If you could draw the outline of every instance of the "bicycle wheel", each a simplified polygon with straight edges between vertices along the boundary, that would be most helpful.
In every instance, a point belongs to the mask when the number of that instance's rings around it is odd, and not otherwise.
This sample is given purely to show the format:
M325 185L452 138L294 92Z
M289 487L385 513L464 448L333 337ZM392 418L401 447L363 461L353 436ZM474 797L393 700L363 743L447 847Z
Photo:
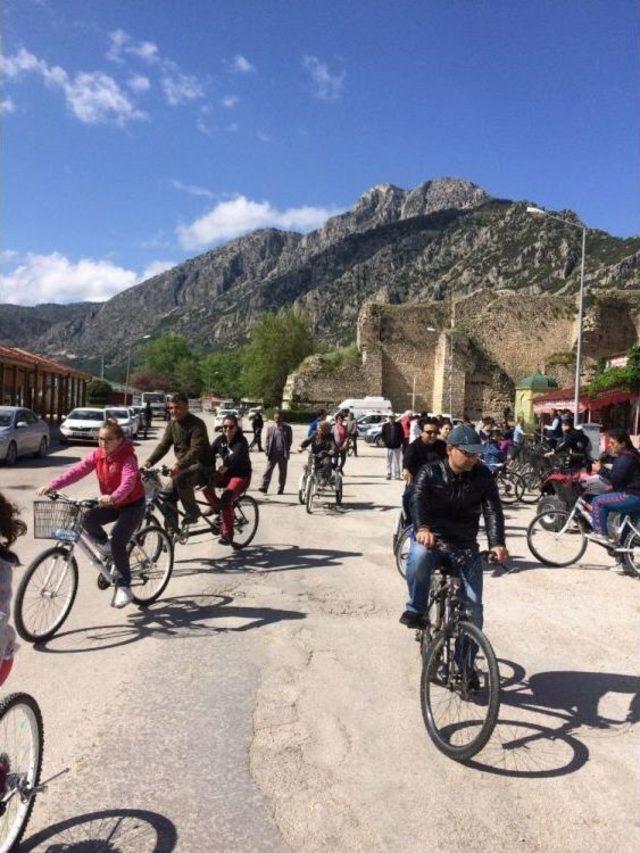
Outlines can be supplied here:
M254 498L248 495L243 495L234 502L234 537L233 541L235 549L241 549L247 546L253 539L257 530L259 521L259 510L258 505Z
M522 478L510 471L503 471L497 478L497 482L498 490L501 502L505 504L512 504L518 502L522 498L525 488Z
M343 487L343 482L342 477L337 471L335 477L335 497L336 505L342 505Z
M315 480L313 477L309 479L307 486L307 491L305 500L306 506L306 510L308 514L312 514L313 510L313 506L316 493L316 485Z
M172 540L158 525L151 525L143 528L135 534L128 546L131 574L131 590L134 602L142 606L147 605L158 599L168 584L173 569L174 555Z
M568 566L578 561L583 555L587 547L587 540L575 517L571 517L569 513L563 510L555 510L545 509L543 513L538 513L531 522L527 531L527 544L532 554L542 563L549 566L562 567Z
M433 639L424 654L421 681L421 703L424 722L430 737L438 749L454 761L466 761L475 755L486 745L496 725L499 709L499 670L492 646L481 630L469 622L461 621L454 630L448 627Z
M33 808L35 795L34 790L39 785L44 741L42 713L34 697L24 693L14 693L4 698L0 703L0 793L3 800L9 797L0 807L0 851L16 850L25 830Z
M542 474L531 466L528 466L519 473L524 485L524 491L521 499L524 504L534 504L540 499L540 492L542 485Z
M16 592L14 612L15 626L20 637L26 641L34 643L43 642L54 636L66 619L74 603L78 586L78 569L76 560L68 549L62 546L55 546L44 551L28 566Z
M412 526L410 525L404 528L398 537L394 553L396 566L398 571L403 578L406 578L406 564L412 540L411 538Z
M307 471L305 466L299 480L298 499L300 503L304 505L305 501L305 496L307 481Z
M640 578L640 533L633 527L624 539L623 547L628 550L623 553L623 562L625 571L632 576Z

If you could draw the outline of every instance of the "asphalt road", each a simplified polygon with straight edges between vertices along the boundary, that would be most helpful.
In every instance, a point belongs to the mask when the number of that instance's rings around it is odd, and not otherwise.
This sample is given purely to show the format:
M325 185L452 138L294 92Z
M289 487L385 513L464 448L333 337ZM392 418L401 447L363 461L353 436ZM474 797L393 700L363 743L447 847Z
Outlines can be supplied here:
M501 660L503 690L500 722L491 741L470 766L459 766L438 753L426 736L419 705L419 655L412 633L397 623L407 593L391 559L390 542L401 486L384 480L382 452L366 447L358 459L348 459L343 509L323 508L309 517L294 493L303 456L293 457L286 495L261 498L260 528L253 545L240 555L204 539L177 548L174 575L162 599L146 610L109 608L109 594L97 590L93 568L81 561L81 585L73 611L58 636L38 650L22 643L8 688L32 691L41 704L45 721L45 777L67 767L70 771L38 799L24 843L24 850L151 851L407 850L637 850L638 717L638 583L610 567L602 551L591 546L579 565L566 569L543 569L527 553L524 534L531 509L508 510L509 544L520 572L485 581L485 627ZM0 468L0 489L24 508L28 522L34 489L88 450L72 445L42 460L21 460L14 469ZM27 535L18 548L25 565L47 544ZM96 493L90 479L68 490L78 496ZM254 496L265 458L254 453ZM150 439L138 448L141 462L155 441Z

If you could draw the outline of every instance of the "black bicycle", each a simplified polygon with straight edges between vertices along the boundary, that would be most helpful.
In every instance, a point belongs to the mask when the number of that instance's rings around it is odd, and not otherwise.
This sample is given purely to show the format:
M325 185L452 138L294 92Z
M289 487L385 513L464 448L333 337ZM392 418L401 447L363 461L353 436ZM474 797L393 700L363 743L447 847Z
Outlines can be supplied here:
M421 703L423 718L429 735L437 748L451 759L462 762L467 761L483 749L491 736L497 722L500 704L499 685L499 669L494 651L486 635L470 621L462 596L459 570L444 553L439 566L432 574L427 621L417 634L422 654Z
M158 524L165 530L174 543L184 544L191 538L208 534L218 538L223 530L220 510L212 510L211 506L202 493L202 487L196 488L196 499L202 513L195 523L184 523L186 514L164 487L160 476L170 476L170 470L165 465L155 469L140 469L145 487L147 505L145 519L149 523ZM259 510L257 502L253 497L243 494L233 502L234 525L233 548L238 549L245 548L253 539L257 531L259 520Z

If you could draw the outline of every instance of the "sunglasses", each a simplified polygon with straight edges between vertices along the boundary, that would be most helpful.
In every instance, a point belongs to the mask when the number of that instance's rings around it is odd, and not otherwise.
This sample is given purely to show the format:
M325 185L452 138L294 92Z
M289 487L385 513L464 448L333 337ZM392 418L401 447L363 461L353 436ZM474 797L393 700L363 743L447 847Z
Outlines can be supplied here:
M223 425L222 428L223 431L227 431L236 429L236 426L234 425Z
M98 442L108 443L112 443L118 440L118 439L112 437L106 438L102 437L98 437Z
M458 451L466 457L469 458L476 458L480 456L480 454L476 452L469 452L464 450L460 447L458 446L454 446L457 451Z

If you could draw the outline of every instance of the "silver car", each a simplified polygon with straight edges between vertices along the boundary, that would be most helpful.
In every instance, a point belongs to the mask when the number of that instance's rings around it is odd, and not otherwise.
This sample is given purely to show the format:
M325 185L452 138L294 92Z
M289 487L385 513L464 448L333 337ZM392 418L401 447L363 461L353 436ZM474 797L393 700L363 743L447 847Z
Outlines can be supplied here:
M32 455L42 457L46 455L49 447L50 439L49 425L39 418L32 410L15 406L0 406L0 459L4 460L7 465L13 465L18 457L24 455Z

